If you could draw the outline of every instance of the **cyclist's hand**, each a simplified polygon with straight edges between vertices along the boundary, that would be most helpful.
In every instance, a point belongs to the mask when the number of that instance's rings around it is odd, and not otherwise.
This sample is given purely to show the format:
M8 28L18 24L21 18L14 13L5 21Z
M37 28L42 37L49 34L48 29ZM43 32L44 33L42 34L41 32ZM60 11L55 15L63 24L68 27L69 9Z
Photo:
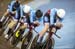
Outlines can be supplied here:
M12 14L16 14L16 11L13 11Z
M34 24L38 26L40 25L38 21L35 21Z
M24 22L24 16L20 16L22 17L19 19L19 22Z
M56 27L60 28L63 27L62 23L61 22L57 22L56 25Z

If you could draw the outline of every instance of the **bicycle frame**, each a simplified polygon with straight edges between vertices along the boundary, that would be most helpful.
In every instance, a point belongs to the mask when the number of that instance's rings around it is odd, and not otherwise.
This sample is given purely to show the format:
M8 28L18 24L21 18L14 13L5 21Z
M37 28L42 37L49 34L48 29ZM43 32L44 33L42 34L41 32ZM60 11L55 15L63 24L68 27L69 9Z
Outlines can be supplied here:
M53 43L52 38L51 40L53 33L56 37L61 38L61 37L56 34L56 31L55 33L51 32L51 31L53 27L50 27L50 31L46 31L49 33L48 38L47 44L45 49L48 49L49 45L48 45L50 42L51 46L50 44L50 49L52 49L52 41ZM56 30L57 32L57 27Z
M23 40L22 43L23 43L21 49L30 49L31 44L33 40L32 32L33 33L32 31L36 31L34 32L38 33L35 29L34 25L31 25L27 27L29 30L27 34ZM28 45L26 46L25 47L24 42L26 38L28 39L29 39ZM33 29L33 27L34 27L34 28ZM30 38L28 38L28 37L29 37Z

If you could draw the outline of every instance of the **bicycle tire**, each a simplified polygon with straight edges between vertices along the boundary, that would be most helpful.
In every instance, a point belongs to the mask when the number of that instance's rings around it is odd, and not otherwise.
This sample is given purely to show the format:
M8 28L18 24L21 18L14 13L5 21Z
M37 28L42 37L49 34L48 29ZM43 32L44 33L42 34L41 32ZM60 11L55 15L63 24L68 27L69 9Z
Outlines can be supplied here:
M3 33L3 29L1 28L0 28L0 35L1 37Z
M51 38L44 43L46 44L44 44L42 49L53 49L55 41L54 42L54 38Z
M34 48L38 49L37 46L37 42L38 36L37 36L33 39L30 49L36 49Z
M28 43L29 45L31 38L32 40L32 33L30 32L28 32L25 36L22 43L21 48L22 49L27 49Z
M15 33L12 38L11 43L13 46L14 47L16 47L19 42L21 38L21 36L17 37L16 38Z

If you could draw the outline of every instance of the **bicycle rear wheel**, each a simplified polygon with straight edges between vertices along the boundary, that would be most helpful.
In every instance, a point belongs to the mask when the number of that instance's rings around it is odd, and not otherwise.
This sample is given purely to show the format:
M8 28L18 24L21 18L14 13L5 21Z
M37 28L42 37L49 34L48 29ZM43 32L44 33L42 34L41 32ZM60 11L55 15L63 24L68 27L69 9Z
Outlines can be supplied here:
M20 41L22 36L21 37L21 33L17 38L16 34L15 36L16 32L12 37L11 44L14 46L12 47L16 47L19 42ZM18 33L20 33L19 31Z
M13 37L12 37L11 43L13 47L16 47L18 39L17 41L17 38Z

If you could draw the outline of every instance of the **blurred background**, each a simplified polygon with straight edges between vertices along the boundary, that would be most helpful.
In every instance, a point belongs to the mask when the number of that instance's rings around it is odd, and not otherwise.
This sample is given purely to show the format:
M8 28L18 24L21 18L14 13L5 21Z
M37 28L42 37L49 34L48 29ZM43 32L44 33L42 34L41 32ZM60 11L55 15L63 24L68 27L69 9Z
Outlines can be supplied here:
M55 40L55 45L54 49L75 49L75 0L21 0L21 3L24 4L28 4L30 6L34 9L41 9L45 14L45 11L49 10L47 9L58 8L62 8L66 10L66 16L64 18L63 25L64 25L62 29L60 31L59 29L57 33L60 37L61 35L61 39L56 38L58 37L53 36ZM11 0L0 0L0 16L2 16L5 11L6 11L8 3L10 3ZM9 49L13 49L11 48L10 48L8 43L6 44L5 45L6 42L2 39L4 38L0 37L0 49L7 49L5 48ZM42 24L37 28L36 29L39 33L43 28L43 24ZM38 28L39 28L39 29L38 30ZM2 44L3 44L3 45L2 46ZM17 48L16 47L16 49L17 49Z

